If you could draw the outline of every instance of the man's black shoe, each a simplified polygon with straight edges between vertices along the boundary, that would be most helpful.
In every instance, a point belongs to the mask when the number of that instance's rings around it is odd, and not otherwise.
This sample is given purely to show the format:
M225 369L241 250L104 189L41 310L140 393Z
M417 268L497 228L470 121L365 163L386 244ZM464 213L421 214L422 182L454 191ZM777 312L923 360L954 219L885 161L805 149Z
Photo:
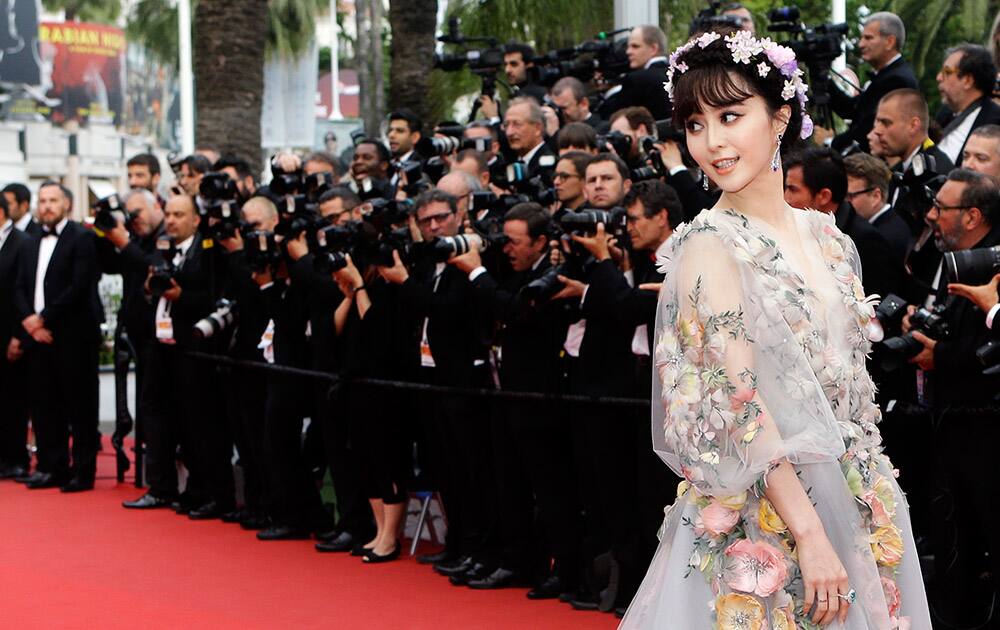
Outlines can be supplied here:
M266 516L252 515L240 522L241 528L248 531L263 530L270 526L272 523L270 518Z
M190 510L188 517L192 520L208 520L221 518L228 510L215 501L211 501L201 506Z
M485 590L505 588L524 585L525 581L519 573L505 568L498 568L488 575L480 579L470 580L466 583L470 588L480 590Z
M432 568L438 573L447 576L463 573L469 569L474 565L474 561L470 556L466 556L449 561L435 564Z
M27 469L21 466L15 465L10 466L6 466L0 469L0 479L14 479L26 476L28 473Z
M330 552L349 552L357 543L353 535L349 532L343 531L338 534L334 537L328 540L319 542L316 546L317 551Z
M304 528L287 525L274 525L257 532L256 536L258 540L264 541L285 540L308 540L311 536L310 532Z
M466 585L470 582L484 579L494 571L483 563L476 562L471 565L467 571L449 575L449 581L452 585L459 586Z
M221 520L226 523L232 523L230 524L240 523L250 515L246 509L238 509L226 513L221 516Z
M416 557L417 564L436 564L448 562L457 559L458 555L446 549L439 552L430 554L423 554Z
M526 594L527 598L535 600L559 598L561 594L571 591L570 587L557 575L548 575L545 579Z
M135 500L122 502L122 507L130 509L142 509L169 508L171 505L171 500L157 497L148 492Z
M573 599L568 603L576 610L584 610L589 611L598 610L599 606L599 602L588 598L589 599Z
M31 481L26 484L29 489L47 489L60 487L65 484L68 480L67 478L47 473L43 473L32 481Z
M73 493L92 490L94 489L94 481L92 480L82 479L75 477L60 488L61 492L66 493Z
M47 473L39 471L35 471L34 473L26 474L19 477L14 478L15 482L23 484L27 484L40 478Z

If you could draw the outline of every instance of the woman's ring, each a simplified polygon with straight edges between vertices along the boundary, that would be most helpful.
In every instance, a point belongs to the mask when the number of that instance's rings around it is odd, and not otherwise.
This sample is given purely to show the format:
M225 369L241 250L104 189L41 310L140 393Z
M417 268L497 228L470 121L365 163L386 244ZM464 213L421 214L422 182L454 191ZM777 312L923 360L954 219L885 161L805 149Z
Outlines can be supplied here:
M856 601L857 595L856 591L854 589L850 589L846 594L837 593L837 597L838 597L844 600L849 604L853 604Z

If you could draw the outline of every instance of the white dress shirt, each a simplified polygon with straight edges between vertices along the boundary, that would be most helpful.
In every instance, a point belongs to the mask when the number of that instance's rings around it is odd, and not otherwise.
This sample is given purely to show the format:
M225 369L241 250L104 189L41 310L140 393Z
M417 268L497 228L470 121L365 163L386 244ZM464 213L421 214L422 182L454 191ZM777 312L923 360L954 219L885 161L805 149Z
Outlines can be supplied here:
M34 302L35 313L38 314L42 313L45 307L45 300L44 281L51 258L58 241L58 237L54 234L50 234L43 236L40 242L38 256L36 271ZM65 218L57 224L55 230L57 234L62 234L69 220Z
M0 249L1 251L9 235L14 228L14 225L12 221L5 219L4 223L0 229Z
M953 129L939 141L936 145L940 150L946 154L953 163L957 163L968 136L981 110L981 106L971 111L958 126Z
M32 220L31 212L26 212L13 226L20 231L25 231Z
M177 245L175 255L172 263L176 269L182 264L187 252L194 241L195 236L192 235ZM156 319L159 320L165 319L170 317L170 311L169 302L166 298L161 296L157 305L156 314Z

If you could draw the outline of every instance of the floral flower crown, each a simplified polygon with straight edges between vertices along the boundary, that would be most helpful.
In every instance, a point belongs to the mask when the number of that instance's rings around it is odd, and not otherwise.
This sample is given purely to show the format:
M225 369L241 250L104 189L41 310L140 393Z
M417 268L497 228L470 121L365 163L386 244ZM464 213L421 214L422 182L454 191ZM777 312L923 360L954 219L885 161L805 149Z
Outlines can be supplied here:
M814 125L807 112L808 88L802 79L803 73L798 67L794 51L767 38L756 39L749 31L739 30L725 37L726 46L732 54L733 62L749 65L759 61L755 66L760 77L767 77L774 68L785 78L781 96L783 100L789 101L796 98L802 112L802 121L800 137L804 139L812 135ZM716 32L706 32L700 36L692 39L675 50L669 58L669 66L664 88L672 100L674 73L684 74L688 69L687 64L679 58L696 46L703 49L724 36ZM758 57L763 52L763 58Z

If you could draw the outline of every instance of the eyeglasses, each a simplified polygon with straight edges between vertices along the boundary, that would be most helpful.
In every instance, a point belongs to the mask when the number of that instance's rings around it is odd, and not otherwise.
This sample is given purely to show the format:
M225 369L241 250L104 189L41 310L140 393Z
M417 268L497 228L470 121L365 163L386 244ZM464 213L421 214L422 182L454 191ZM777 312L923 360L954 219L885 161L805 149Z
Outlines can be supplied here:
M971 208L975 206L964 205L966 206L943 206L935 199L932 203L930 207L932 209L937 209L939 213L950 210L966 210Z
M853 201L858 195L869 193L874 191L877 188L873 186L864 189L852 192L847 192L845 196L849 201Z
M959 73L959 69L954 67L946 66L942 66L940 72L944 77L955 75Z
M567 173L557 172L553 176L553 180L566 180L575 178L579 179L580 177L579 175Z
M417 219L418 225L425 227L431 225L432 222L443 223L449 219L454 214L451 212L445 212Z

